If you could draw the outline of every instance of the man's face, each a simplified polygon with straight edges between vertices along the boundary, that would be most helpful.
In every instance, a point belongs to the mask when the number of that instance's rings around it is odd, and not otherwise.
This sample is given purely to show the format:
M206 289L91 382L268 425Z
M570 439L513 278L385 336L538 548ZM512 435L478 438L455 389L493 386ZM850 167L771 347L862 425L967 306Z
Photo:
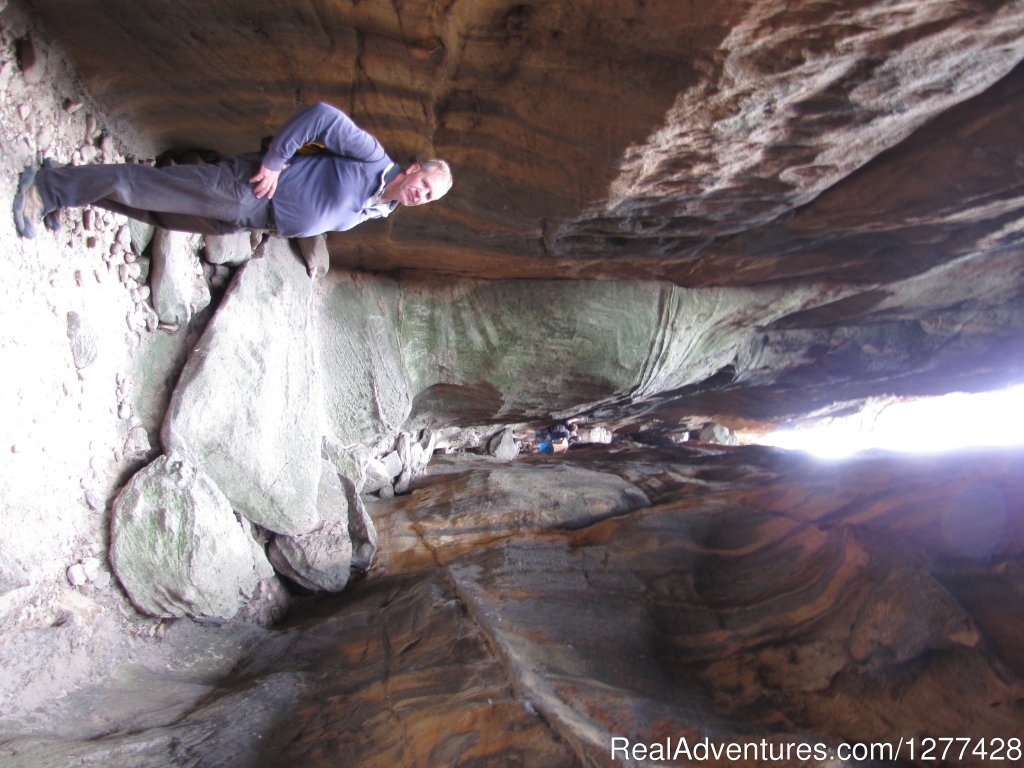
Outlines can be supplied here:
M399 176L392 180L385 192L384 199L397 201L403 205L414 206L433 201L443 196L448 190L447 180L443 171L435 170L431 172L424 171L419 164L414 163L405 169Z

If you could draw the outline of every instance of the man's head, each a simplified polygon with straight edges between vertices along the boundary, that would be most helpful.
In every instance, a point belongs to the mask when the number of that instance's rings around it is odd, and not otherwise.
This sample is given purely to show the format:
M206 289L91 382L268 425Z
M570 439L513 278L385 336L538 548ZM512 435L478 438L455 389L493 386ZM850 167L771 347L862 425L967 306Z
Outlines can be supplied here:
M450 167L446 161L434 159L412 164L406 168L386 185L381 200L386 201L396 201L406 206L418 205L438 199L448 192L452 185L452 177Z

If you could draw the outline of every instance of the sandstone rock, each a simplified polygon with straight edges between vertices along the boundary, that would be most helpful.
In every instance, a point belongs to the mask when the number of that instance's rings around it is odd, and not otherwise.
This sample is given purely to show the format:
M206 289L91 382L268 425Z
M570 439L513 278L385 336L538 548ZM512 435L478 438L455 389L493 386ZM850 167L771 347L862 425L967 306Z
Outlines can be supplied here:
M144 458L152 448L147 431L143 426L139 425L131 428L126 438L123 449L123 453L126 458L131 459Z
M340 474L339 479L344 488L348 504L348 526L349 536L352 546L352 567L364 571L369 569L377 549L377 535L375 526L358 491L352 481Z
M27 586L30 582L25 571L13 556L9 553L4 545L0 541L0 596L21 587Z
M463 542L476 539L489 540L504 532L539 529L575 529L651 506L647 495L634 484L614 474L566 464L526 465L522 463L504 464L488 462L487 466L461 472L433 495L435 485L429 484L415 495L422 511L418 518L422 536L430 543L441 543L448 535L458 535ZM474 499L487 498L489 502L481 508ZM474 467L475 462L467 461L468 468ZM500 508L500 515L492 512Z
M68 582L73 586L77 587L82 586L88 582L88 578L81 563L75 563L68 567L66 574Z
M130 250L132 246L132 239L131 228L126 224L119 227L115 235L115 243L119 246L122 251Z
M363 465L364 469L364 480L360 490L364 493L373 493L391 484L393 475L392 475L388 466L382 461L370 457L365 460Z
M401 468L395 481L394 486L396 493L404 493L408 492L410 483L414 475L414 469L411 448L412 442L408 433L404 431L398 434L397 445L397 454L401 463Z
M85 576L88 581L93 582L99 577L101 563L97 557L87 557L81 561L82 569Z
M225 235L205 235L204 240L204 259L212 265L222 265L237 266L253 258L253 250L248 232L239 232Z
M944 588L927 575L907 567L890 572L872 592L861 614L853 626L847 645L850 654L858 664L878 670L903 664L928 653L962 646L973 647L981 640L977 628L963 609Z
M106 507L106 503L103 497L100 493L90 489L85 491L84 496L86 503L90 510L96 513L103 512Z
M646 281L454 281L408 291L403 297L402 346L406 380L418 387L410 422L438 423L475 418L481 423L525 413L590 408L649 397L703 381L729 366L758 334L742 318L758 316L766 322L787 315L814 298L817 290L809 286L783 290L773 287L754 291L736 288L686 289L666 283Z
M36 140L37 148L40 152L44 152L49 149L53 141L53 130L51 125L47 124L42 127L37 134Z
M437 444L438 434L434 429L427 428L423 430L418 444L421 450L423 466L425 467L429 462Z
M580 427L578 431L581 443L602 444L610 444L613 439L613 434L608 428L601 426L592 426L588 427Z
M325 432L344 445L361 443L372 447L379 439L392 438L404 425L412 406L411 383L407 374L399 331L401 293L396 283L388 280L356 281L348 274L331 272L318 284L315 308L318 356L323 373L324 389L324 410L328 423Z
M307 266L307 273L315 280L321 278L328 273L330 265L330 257L325 236L321 235L316 237L300 238L299 243L300 250Z
M72 311L67 313L67 333L71 348L72 356L75 367L80 370L87 368L95 361L98 354L97 342L95 335L87 326L83 319L77 312Z
M707 423L700 431L697 439L702 442L714 444L729 445L734 445L738 444L738 440L735 434L727 427L721 424L715 423Z
M259 580L273 575L261 549L235 517L226 498L207 475L189 461L162 456L136 474L115 499L112 512L110 560L116 574L135 606L144 613L162 617L187 616L212 619L228 619L235 615L249 597L255 593Z
M395 450L389 452L382 457L380 461L384 467L386 473L389 478L395 478L400 475L405 465L405 463L399 450Z
M316 362L309 312L311 284L300 260L287 241L273 237L265 246L267 256L245 263L186 364L170 402L162 433L164 450L187 457L213 479L237 511L259 525L277 533L302 534L318 528L317 491L320 480L319 456L321 443L320 376Z
M201 275L192 245L192 236L185 233L157 229L154 233L150 280L153 307L162 323L178 326L186 325L195 313L209 305L211 298L208 286Z
M519 447L514 438L514 430L510 428L506 428L490 439L487 448L489 454L502 461L510 461L515 459L519 452Z
M350 481L357 490L361 491L366 480L366 473L367 461L372 458L370 451L365 446L345 447L329 436L324 436L322 443L322 455L336 467L339 474Z
M348 581L353 549L349 531L349 504L346 492L333 465L325 461L322 465L322 472L318 497L318 507L323 524L316 530L306 534L291 536L279 535L274 537L268 548L268 556L277 571L301 586L312 591L338 592L342 590Z
M153 239L156 228L151 224L134 219L129 219L127 224L130 234L131 249L135 254L140 255L148 248ZM141 279L146 280L145 275ZM147 261L147 270L148 268L148 259Z
M232 274L231 269L225 266L215 266L209 274L209 281L212 288L223 288L229 281Z
M43 52L31 37L26 37L17 41L15 54L25 82L29 85L35 85L43 81L46 69L46 57Z

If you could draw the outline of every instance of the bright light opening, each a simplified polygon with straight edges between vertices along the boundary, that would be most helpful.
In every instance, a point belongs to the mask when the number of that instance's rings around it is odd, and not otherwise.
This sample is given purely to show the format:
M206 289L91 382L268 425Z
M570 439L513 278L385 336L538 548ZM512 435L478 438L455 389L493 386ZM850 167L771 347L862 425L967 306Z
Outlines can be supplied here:
M869 403L860 413L759 436L743 435L741 441L804 451L823 458L840 458L871 449L918 453L933 453L980 446L1004 446L1024 444L1024 384L999 391L979 394L960 393L937 397Z

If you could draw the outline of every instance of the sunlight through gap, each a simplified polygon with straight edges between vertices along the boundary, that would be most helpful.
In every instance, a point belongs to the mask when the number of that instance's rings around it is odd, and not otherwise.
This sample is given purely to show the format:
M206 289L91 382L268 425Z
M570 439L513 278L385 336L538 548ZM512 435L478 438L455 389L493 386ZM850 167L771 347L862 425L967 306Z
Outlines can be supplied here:
M854 415L748 438L750 442L806 452L822 458L841 458L872 449L911 453L934 453L981 446L1007 446L1024 444L1024 384L998 391L975 394L962 393L877 404Z

